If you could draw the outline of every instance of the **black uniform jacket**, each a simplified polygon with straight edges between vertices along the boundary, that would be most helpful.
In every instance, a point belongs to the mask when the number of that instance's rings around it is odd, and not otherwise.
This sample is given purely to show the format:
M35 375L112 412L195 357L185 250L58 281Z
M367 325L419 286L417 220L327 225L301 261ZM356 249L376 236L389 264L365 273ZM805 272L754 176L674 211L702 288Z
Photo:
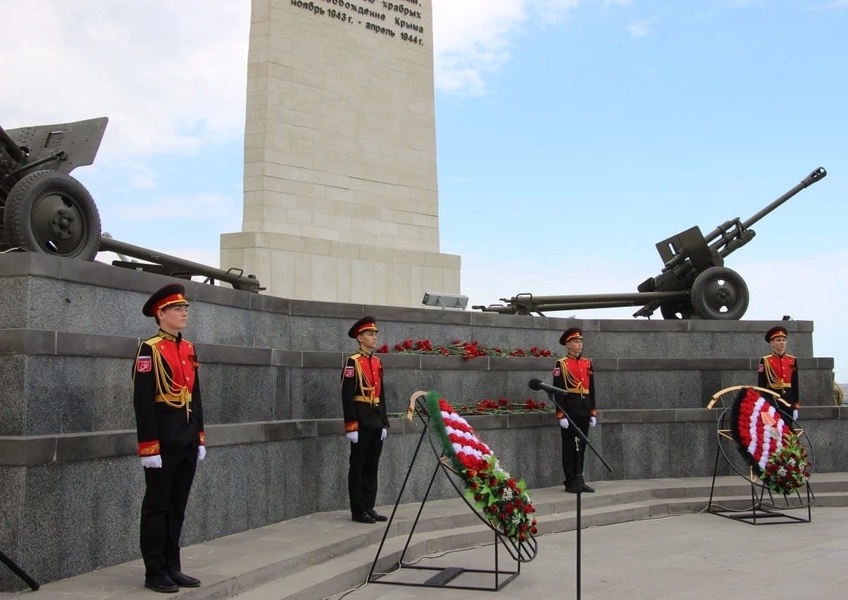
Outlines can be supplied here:
M362 428L389 428L383 383L383 372L381 360L373 354L368 355L362 352L358 352L347 358L341 377L341 390L345 428L346 432L357 431Z
M195 444L204 445L203 412L197 358L193 344L180 335L174 336L161 330L157 335L140 344L133 370L134 404L136 418L139 456L159 455L162 450L181 448Z
M591 360L582 356L567 356L556 362L553 373L553 386L567 391L567 394L557 399L561 407L557 406L556 415L558 419L566 417L561 408L572 418L596 416L594 373Z
M779 355L772 353L761 358L758 368L758 386L775 391L795 409L800 408L797 361L794 356L787 354Z

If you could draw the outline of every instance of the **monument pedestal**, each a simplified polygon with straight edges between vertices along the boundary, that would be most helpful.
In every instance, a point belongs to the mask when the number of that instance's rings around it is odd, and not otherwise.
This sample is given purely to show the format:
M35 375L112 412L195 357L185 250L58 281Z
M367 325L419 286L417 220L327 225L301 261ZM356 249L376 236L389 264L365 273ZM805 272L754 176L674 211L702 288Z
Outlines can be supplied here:
M221 262L226 265L242 265L246 273L255 274L271 295L294 299L413 307L420 306L424 291L460 290L460 256L421 250L404 250L333 241L288 234L253 232L222 234L221 241Z

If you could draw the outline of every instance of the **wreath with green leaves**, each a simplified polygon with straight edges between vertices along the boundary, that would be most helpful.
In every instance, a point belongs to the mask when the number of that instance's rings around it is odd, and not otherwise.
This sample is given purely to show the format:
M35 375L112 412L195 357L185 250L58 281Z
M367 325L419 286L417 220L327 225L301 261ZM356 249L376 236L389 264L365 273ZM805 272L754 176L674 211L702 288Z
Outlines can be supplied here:
M479 438L474 430L463 417L459 415L447 401L434 392L427 394L427 405L431 423L442 444L443 454L450 459L454 471L463 479L465 486L465 497L476 506L493 527L511 539L522 542L537 534L537 522L533 515L535 510L523 479L516 479L503 469L491 449Z
M786 495L803 486L810 478L809 462L805 448L800 445L797 435L789 434L783 437L783 446L770 455L766 464L761 473L760 478L766 487L779 494Z
M731 409L732 435L740 452L759 476L765 487L778 494L785 496L802 487L810 478L810 462L806 450L801 444L798 437L784 420L775 405L754 388L743 388L737 396Z

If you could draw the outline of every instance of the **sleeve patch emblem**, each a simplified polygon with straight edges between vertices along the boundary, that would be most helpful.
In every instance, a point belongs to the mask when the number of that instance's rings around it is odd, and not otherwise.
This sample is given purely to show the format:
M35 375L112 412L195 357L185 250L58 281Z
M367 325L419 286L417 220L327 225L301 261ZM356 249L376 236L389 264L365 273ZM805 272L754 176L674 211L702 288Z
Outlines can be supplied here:
M760 373L764 372L764 366L761 362L758 367L758 372Z
M346 378L350 378L354 377L355 371L354 366L346 366L344 370L344 377Z
M553 376L556 377L560 376L561 374L561 370L559 366L556 366L553 371Z
M147 373L152 371L152 357L148 356L138 356L136 363L136 371L140 373Z

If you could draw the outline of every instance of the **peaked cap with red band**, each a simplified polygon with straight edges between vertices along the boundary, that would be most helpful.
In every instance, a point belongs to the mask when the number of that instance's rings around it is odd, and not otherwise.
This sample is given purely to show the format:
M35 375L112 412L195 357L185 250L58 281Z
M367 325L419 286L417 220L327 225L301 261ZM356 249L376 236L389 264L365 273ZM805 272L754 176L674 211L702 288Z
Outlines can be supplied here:
M765 340L770 343L774 338L780 336L787 337L787 331L785 327L780 326L776 326L769 329L765 335Z
M375 318L371 316L365 316L357 321L350 329L348 333L349 337L354 339L363 332L369 330L378 331Z
M166 285L151 295L142 308L143 315L149 317L153 317L158 310L171 306L178 305L190 305L185 298L185 289L183 285L174 283Z
M582 328L574 327L566 330L562 335L559 340L561 345L566 345L567 342L573 339L577 339L578 338L582 340L583 336Z

